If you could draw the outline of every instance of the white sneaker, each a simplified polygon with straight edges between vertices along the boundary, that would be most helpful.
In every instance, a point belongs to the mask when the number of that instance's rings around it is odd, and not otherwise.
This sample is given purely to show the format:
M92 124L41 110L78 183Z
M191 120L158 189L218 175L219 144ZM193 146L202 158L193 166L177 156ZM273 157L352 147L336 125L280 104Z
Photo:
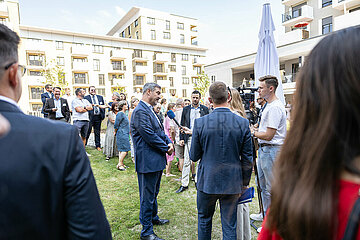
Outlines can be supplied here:
M259 221L263 221L263 217L261 213L257 214L251 214L250 217L252 220Z
M262 229L262 227L258 227L260 228L257 228L257 232L260 233Z
M91 155L90 154L86 152L87 156L90 157Z

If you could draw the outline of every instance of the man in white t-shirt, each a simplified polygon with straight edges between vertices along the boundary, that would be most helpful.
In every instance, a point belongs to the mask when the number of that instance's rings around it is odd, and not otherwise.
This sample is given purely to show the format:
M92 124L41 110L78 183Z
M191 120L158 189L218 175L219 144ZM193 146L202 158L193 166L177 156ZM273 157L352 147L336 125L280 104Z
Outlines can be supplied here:
M279 82L275 76L267 75L259 79L259 96L267 101L267 105L262 114L259 129L253 128L252 131L253 136L258 138L259 143L258 158L258 166L257 164L259 179L259 183L262 190L262 200L265 214L270 204L271 190L271 182L273 177L272 170L275 159L280 148L284 141L286 134L286 112L283 103L276 97L275 93ZM262 213L258 214L250 214L251 219L261 221L262 219Z
M175 149L175 156L179 159L178 166L179 170L182 171L184 160L184 145L180 145L180 130L175 121L171 120L170 122L170 126L173 130L175 133L175 145L174 143ZM180 98L176 100L176 102L175 119L179 122L181 121L181 117L184 105L184 103L183 99L180 99Z

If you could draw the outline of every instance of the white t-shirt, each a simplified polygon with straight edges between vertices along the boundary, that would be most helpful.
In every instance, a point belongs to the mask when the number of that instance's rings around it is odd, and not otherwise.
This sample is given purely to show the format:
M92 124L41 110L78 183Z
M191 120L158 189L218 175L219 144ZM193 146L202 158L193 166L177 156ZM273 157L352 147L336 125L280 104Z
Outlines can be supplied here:
M76 107L82 107L91 106L90 102L88 100L84 99L79 99L77 96L72 102L72 115L73 121L78 120L82 120L89 121L89 116L88 112L86 112L80 113L75 110Z
M180 132L179 128L176 124L174 120L172 120L170 121L170 125L172 128L173 126L176 134L175 137L175 142L178 143L179 143L180 139ZM176 108L175 114L175 118L178 122L180 125L181 120L181 116L182 114L183 108L178 108L177 110Z
M285 108L281 101L278 99L270 103L268 103L263 112L262 115L259 128L259 132L266 132L267 128L271 128L276 129L276 132L274 136L271 141L267 141L260 139L259 138L259 143L266 143L271 144L282 145L284 141L286 134L286 113Z

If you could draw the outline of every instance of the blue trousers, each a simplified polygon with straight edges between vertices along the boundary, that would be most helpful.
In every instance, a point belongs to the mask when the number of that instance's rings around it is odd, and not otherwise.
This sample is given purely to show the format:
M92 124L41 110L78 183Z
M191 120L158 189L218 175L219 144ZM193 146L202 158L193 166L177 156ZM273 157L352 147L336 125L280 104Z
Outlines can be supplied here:
M211 240L212 224L212 218L214 213L217 200L219 199L223 237L223 240L236 240L237 211L237 204L240 194L207 194L203 192L198 190L197 193L198 222L198 240Z
M157 172L149 173L137 173L138 178L140 201L140 209L139 220L143 227L141 233L141 237L147 236L154 233L153 228L153 223L151 222L158 220L159 218L157 214L158 211L157 196L159 192L160 185L162 173L162 170Z

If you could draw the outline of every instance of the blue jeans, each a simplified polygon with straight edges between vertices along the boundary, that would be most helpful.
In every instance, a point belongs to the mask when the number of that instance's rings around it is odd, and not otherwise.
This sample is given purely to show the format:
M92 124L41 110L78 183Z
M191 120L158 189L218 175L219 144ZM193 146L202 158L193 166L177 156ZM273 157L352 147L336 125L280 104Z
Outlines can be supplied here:
M277 154L280 149L280 146L263 146L259 148L258 153L258 164L257 164L259 180L259 184L262 190L262 199L264 210L265 214L270 204L271 192L271 184L273 177L273 165L276 158Z

